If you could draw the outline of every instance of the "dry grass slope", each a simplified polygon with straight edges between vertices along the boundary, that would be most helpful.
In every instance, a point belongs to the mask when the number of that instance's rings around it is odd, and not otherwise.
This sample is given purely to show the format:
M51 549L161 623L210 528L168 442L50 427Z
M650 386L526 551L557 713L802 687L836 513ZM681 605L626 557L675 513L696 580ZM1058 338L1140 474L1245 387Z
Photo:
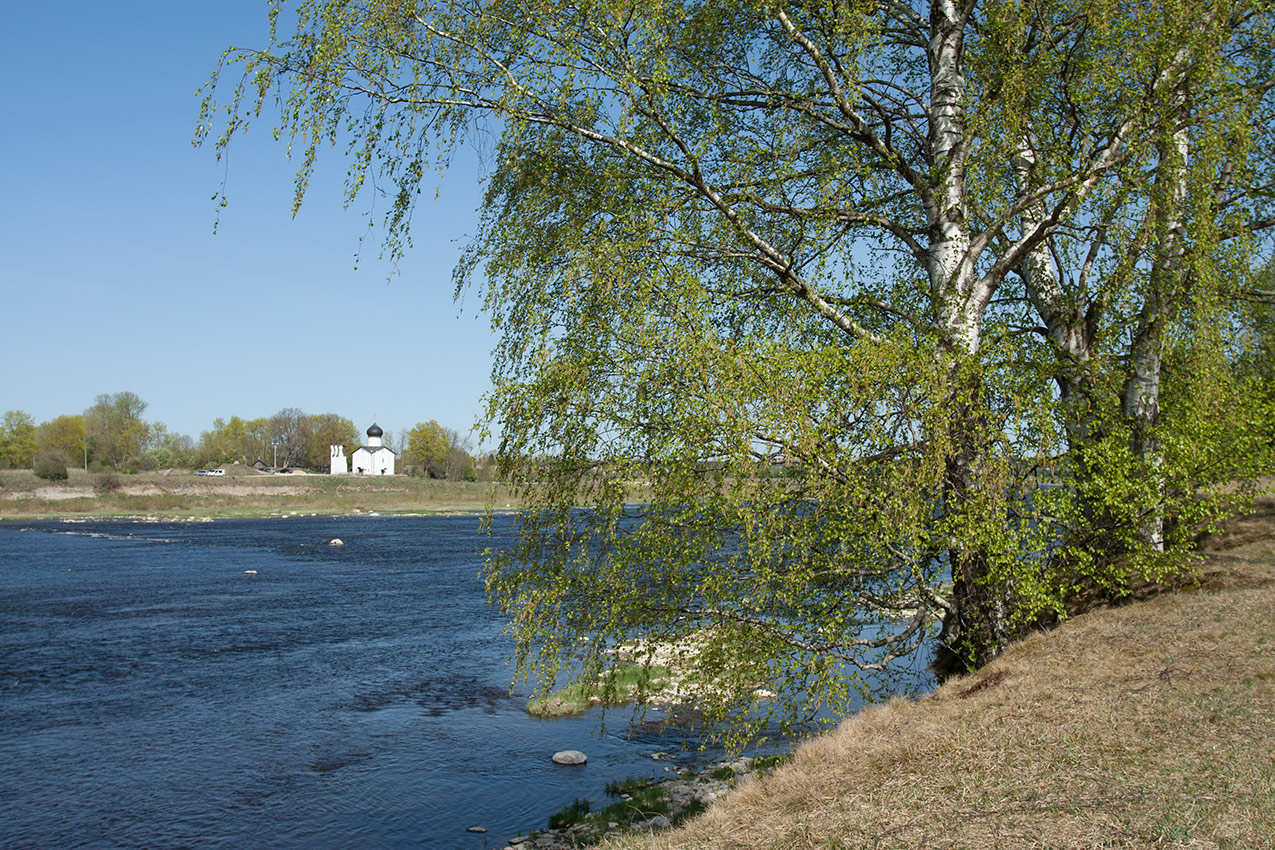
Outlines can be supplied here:
M767 778L749 781L702 816L673 832L617 839L612 848L925 848L1151 848L1265 850L1275 847L1275 503L1265 503L1260 514L1234 523L1225 536L1204 543L1199 583L1134 604L1088 613L1020 643L1002 658L967 679L951 682L918 703L899 700L867 711L804 746L796 759Z

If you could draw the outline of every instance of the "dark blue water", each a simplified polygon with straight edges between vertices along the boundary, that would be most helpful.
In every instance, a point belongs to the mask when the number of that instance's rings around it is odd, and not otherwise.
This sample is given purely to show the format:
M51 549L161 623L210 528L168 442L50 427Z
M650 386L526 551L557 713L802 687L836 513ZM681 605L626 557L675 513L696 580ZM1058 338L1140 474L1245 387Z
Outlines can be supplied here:
M651 752L678 748L682 740L634 730L616 717L600 739L597 715L541 722L525 714L525 693L510 694L509 641L477 578L480 548L493 541L479 535L476 517L229 519L212 523L140 523L123 521L0 523L0 847L132 847L159 848L477 848L502 846L508 837L544 826L547 815L581 796L601 801L606 781L661 771ZM583 749L591 758L584 768L556 767L549 757L560 749ZM469 826L487 827L486 836L466 833Z

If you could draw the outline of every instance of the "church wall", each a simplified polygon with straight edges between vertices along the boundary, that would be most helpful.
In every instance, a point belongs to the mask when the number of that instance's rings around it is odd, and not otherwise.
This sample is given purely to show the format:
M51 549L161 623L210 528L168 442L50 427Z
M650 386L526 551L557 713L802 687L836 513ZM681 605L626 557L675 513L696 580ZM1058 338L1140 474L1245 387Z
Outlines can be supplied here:
M351 470L354 474L375 475L395 475L395 457L393 453L387 450L371 452L365 447L361 447L352 454L351 465Z
M349 474L349 469L348 460L344 453L344 447L340 445L330 446L331 457L330 462L330 474Z

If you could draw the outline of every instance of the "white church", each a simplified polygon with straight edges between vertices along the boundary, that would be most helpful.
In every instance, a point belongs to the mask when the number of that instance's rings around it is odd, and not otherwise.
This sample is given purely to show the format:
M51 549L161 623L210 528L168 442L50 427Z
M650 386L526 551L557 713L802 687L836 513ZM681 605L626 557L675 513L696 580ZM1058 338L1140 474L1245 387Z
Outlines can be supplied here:
M374 422L366 431L368 443L356 449L350 459L346 458L343 445L330 445L331 460L330 469L331 474L348 474L371 475L395 475L396 454L393 450L383 445L383 430Z

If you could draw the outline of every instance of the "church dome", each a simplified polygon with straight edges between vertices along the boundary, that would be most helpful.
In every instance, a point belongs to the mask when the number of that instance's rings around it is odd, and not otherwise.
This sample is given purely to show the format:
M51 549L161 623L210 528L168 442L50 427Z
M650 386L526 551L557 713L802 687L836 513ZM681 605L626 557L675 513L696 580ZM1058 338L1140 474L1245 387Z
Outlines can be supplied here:
M374 422L373 425L368 428L366 433L369 438L378 438L383 436L383 430Z

